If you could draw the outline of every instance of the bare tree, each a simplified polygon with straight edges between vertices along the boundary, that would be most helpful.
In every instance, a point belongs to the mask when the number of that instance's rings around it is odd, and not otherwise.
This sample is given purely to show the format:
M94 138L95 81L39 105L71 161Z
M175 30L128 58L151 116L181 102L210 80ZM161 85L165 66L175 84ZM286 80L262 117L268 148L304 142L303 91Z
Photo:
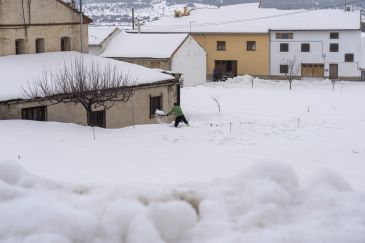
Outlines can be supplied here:
M221 112L220 97L219 95L214 95L216 96L211 96L211 98L216 104L218 108L219 114Z
M335 89L335 83L338 81L334 79L331 79L332 87L333 93Z
M249 79L251 83L252 88L254 88L254 77L253 76L249 76Z
M295 78L296 77L297 77L299 72L300 66L297 61L297 57L296 56L292 57L294 58L288 59L287 63L288 69L286 73L285 74L286 79L289 81L289 85L290 91L292 88L292 83Z
M68 103L81 104L84 108L87 114L87 124L92 126L91 115L93 110L102 107L106 110L111 108L117 101L127 102L132 95L132 87L135 82L130 79L130 76L119 71L117 67L109 64L101 65L94 61L85 61L82 59L75 59L70 64L64 63L63 67L55 71L51 71L44 69L42 76L34 81L33 85L28 84L28 88L23 90L27 97L35 100L39 103L49 105L54 105L60 103Z

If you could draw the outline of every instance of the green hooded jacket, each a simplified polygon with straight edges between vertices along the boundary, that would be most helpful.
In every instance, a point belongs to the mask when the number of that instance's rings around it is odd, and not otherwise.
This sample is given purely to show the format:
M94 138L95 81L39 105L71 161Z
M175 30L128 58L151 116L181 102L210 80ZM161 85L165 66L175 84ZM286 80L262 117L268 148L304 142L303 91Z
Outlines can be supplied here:
M167 115L169 115L173 114L177 117L182 116L184 115L180 106L179 105L175 105Z

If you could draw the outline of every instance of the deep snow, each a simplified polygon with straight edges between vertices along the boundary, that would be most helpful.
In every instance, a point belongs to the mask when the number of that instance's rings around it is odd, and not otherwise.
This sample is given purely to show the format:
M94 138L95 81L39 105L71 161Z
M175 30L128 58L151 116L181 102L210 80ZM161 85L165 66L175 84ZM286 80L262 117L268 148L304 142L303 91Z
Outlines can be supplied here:
M214 83L194 88L183 88L182 93L182 107L192 126L175 129L159 118L161 124L115 129L95 129L95 141L91 128L70 124L32 122L28 121L0 121L0 242L48 242L57 243L80 242L164 242L195 243L253 242L304 243L308 242L365 243L365 180L363 174L365 167L365 116L363 109L365 102L365 83L338 82L333 92L330 81L295 81L293 90L289 91L287 82L254 80L254 89L246 76L223 83ZM221 107L221 113L213 99L217 99Z

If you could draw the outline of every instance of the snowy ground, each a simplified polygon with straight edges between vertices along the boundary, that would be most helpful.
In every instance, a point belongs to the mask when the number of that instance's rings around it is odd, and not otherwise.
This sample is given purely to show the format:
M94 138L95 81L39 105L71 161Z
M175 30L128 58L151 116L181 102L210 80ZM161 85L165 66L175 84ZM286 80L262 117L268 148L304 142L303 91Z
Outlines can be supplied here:
M205 86L182 89L182 106L192 125L176 129L160 120L161 124L110 130L95 129L95 141L91 128L68 124L15 121L0 121L0 191L0 242L47 242L58 243L81 242L176 243L272 242L285 243L329 242L365 243L365 131L365 83L338 82L332 92L332 83L325 81L297 81L290 92L286 82L255 80L253 90L246 77L223 83L211 83ZM221 112L215 102L214 98L219 101Z

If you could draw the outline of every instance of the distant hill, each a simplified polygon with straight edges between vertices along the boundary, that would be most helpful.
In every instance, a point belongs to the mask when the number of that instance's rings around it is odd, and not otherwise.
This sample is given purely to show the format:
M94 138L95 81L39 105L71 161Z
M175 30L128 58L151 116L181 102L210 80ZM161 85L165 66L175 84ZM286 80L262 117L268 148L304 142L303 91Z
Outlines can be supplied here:
M273 7L283 9L311 8L324 7L333 5L344 4L346 0L262 0L262 7ZM200 3L218 6L235 4L253 2L258 2L254 0L193 0L195 1L187 0L167 0L167 4L171 5L178 4ZM84 0L85 3L123 3L127 5L132 5L136 3L144 3L141 5L153 5L153 3L157 1L153 0L125 0L123 1L119 0ZM347 0L347 2L354 2L357 0ZM361 6L361 3L357 3L353 5Z
M229 5L243 3L258 2L254 0L173 0L127 0L123 1L117 0L83 0L85 13L91 17L96 25L121 25L130 26L132 21L131 10L134 7L136 15L141 22L151 21L162 16L171 15L175 9L180 9L184 6L187 5L192 8L199 8L219 6ZM337 8L344 8L345 0L263 0L260 7L267 8L292 9L302 9L325 8L333 6L337 6ZM347 0L347 3L360 2L353 5L360 9L364 3L357 0Z

